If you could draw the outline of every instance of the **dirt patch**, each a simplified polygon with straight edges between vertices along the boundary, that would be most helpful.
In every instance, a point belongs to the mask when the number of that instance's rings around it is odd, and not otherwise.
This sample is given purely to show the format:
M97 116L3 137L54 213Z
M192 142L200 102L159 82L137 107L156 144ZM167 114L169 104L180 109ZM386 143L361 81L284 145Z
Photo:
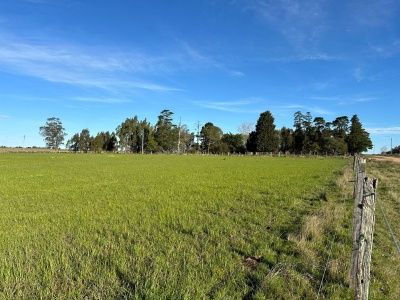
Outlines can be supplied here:
M374 156L370 157L371 160L382 161L389 161L393 162L400 163L400 157L383 156Z
M258 264L262 261L262 256L252 256L254 257L249 257L243 260L244 266L245 264L246 269L250 271L256 268Z

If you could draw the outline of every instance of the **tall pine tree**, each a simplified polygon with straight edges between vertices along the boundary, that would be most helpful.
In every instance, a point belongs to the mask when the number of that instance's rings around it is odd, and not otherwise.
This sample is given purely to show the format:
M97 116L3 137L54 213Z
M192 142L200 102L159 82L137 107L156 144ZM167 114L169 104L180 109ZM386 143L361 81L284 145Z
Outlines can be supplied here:
M256 138L257 150L260 152L277 152L279 145L279 137L278 137L275 129L274 118L269 110L261 113L256 125Z
M351 120L350 131L348 136L347 139L348 150L352 155L360 153L368 150L373 148L373 145L371 140L369 137L369 133L362 128L362 125L357 115L354 115Z

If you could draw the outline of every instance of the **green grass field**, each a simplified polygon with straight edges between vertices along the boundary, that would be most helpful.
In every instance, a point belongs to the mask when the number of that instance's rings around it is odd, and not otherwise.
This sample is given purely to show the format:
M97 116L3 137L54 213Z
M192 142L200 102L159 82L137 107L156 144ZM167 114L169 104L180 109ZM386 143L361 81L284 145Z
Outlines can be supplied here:
M0 213L0 299L269 299L350 299L354 296L348 288L348 274L351 249L352 185L344 176L344 167L350 163L347 159L196 156L54 154L0 154ZM324 279L321 283L327 261L328 267Z

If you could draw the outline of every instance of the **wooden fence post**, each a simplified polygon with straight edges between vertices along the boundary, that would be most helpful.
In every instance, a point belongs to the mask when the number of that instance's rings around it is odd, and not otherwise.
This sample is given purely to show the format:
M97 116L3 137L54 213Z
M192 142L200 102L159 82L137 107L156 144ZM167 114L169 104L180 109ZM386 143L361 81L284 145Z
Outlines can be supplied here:
M361 221L361 216L362 210L359 208L362 207L363 185L364 178L366 177L366 167L365 162L361 162L359 157L355 157L354 164L355 170L354 197L353 217L352 238L353 243L352 246L351 264L350 277L350 288L355 289L356 283L356 273L358 254L358 244L360 231Z
M355 289L355 299L368 299L370 276L370 266L372 250L373 237L375 218L375 196L377 184L377 180L366 178L365 161L361 159L356 162L357 166L355 177L354 200L353 234L353 243L351 260L350 283L350 288Z

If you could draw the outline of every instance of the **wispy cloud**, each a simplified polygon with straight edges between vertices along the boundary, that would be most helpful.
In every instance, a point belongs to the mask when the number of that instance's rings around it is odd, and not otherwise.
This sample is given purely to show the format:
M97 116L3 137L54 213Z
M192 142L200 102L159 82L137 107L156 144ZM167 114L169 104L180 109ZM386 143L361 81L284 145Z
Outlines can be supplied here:
M45 0L18 0L20 1L32 3L37 4L45 3L47 1Z
M397 40L392 41L389 43L383 45L381 44L374 44L370 43L369 46L370 51L375 55L377 55L384 58L388 58L392 57L396 55L400 52L400 40L395 39Z
M246 113L250 113L259 112L259 110L254 109L254 105L261 102L262 100L263 99L255 98L249 98L245 99L241 99L243 100L221 102L211 101L194 101L192 102L201 107L218 110L229 112Z
M267 0L263 1L255 0L243 2L247 10L253 11L263 19L271 28L275 28L295 50L303 52L307 49L316 49L320 40L324 36L326 29L326 15L324 7L322 6L323 2L310 0L299 1L295 0Z
M188 44L184 42L181 42L182 47L184 50L185 55L187 55L190 59L191 60L200 66L207 67L217 68L221 68L224 66L220 62L214 59L213 57L207 56L203 54L198 50L193 48L193 47Z
M126 99L112 98L100 98L82 97L76 97L72 99L77 101L84 102L88 102L107 103L112 104L121 103L128 103L133 101L131 101Z
M294 112L297 111L303 111L315 113L322 115L332 115L333 113L332 111L318 107L315 106L313 107L305 105L293 104L288 104L284 105L273 106L271 107L275 110L290 110Z
M322 115L334 115L335 113L334 111L318 107L310 107L307 109L311 112Z
M389 27L390 22L397 16L397 12L399 9L398 2L395 0L366 1L365 1L363 0L356 0L347 3L346 12L349 18L352 22L352 26L370 29L371 27L375 28L384 27Z
M10 116L4 115L0 115L0 119L6 119L10 118Z
M284 109L288 110L303 109L304 107L304 105L296 104L287 104L283 105L273 106L273 108L278 109Z
M279 56L271 56L263 58L262 61L269 63L275 63L273 62L283 63L287 63L317 61L327 61L325 62L333 61L337 61L341 60L341 57L329 55L324 53L310 53L306 54L297 55Z
M20 41L15 38L6 37L2 36L0 31L0 65L2 69L11 72L24 74L40 78L47 81L107 89L124 88L143 89L160 91L173 90L180 90L175 88L152 82L140 79L139 78L149 74L153 75L169 71L165 65L170 63L167 58L161 57L152 57L139 53L119 53L110 49L85 49L70 45L59 46L45 41L38 42L28 41Z
M231 71L230 74L231 76L236 77L241 77L245 75L243 72L237 71Z
M395 135L400 134L400 126L395 126L391 127L384 127L378 128L380 127L370 128L366 128L366 131L372 134L386 134Z
M362 102L372 101L377 99L376 97L359 95L338 95L334 96L314 96L310 97L311 100L326 101L332 102L336 102L337 105L342 106L348 105L355 104Z
M367 80L373 82L385 76L385 72L380 72L373 74L366 74L364 70L358 67L353 70L353 76L357 82L361 82Z

